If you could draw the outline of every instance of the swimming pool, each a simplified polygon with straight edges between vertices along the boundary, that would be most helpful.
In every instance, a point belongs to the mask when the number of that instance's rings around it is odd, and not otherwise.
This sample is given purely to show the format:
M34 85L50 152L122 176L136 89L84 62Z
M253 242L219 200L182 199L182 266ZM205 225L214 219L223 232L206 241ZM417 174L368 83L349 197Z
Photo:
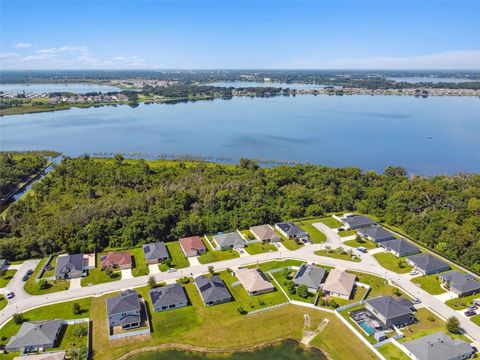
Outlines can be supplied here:
M369 335L373 335L375 333L375 329L370 326L367 321L362 321L357 324Z

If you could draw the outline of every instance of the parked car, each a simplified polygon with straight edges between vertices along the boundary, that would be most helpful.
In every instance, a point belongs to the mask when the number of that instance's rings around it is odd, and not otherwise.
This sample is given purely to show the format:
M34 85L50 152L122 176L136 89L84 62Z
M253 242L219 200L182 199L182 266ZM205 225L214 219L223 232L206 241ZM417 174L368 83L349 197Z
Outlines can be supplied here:
M282 246L278 243L275 243L275 245L278 249L279 248Z
M469 306L468 305L467 310L471 310L472 311L477 309L479 307L475 304Z
M33 274L33 270L29 269L26 274L29 276L31 276Z
M22 281L26 282L29 278L29 276L27 272L22 278Z
M7 299L10 299L14 297L16 295L8 289L5 290L5 295Z
M341 232L346 230L342 227L340 227L339 229L338 227L338 232Z
M418 274L418 271L415 269L413 269L410 271L410 275L413 275L411 276L416 275Z
M367 251L368 250L364 247L358 247L358 251L363 252L361 253L366 253Z
M464 316L471 317L476 315L476 312L471 310L466 311L464 314L466 315Z
M167 272L170 273L175 272L178 270L175 268L169 268Z
M422 301L418 298L415 298L412 300L412 304L416 305L414 304L420 304L421 302Z
M240 254L243 254L244 252L244 250L240 249L238 250Z

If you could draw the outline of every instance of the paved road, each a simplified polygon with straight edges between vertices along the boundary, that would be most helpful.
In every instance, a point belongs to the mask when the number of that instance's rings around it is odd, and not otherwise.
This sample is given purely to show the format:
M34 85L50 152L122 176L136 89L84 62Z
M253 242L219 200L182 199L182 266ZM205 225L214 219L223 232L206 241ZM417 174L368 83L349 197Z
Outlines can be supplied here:
M480 328L466 318L460 316L452 309L408 280L408 278L385 269L378 264L374 257L368 254L360 254L362 262L353 262L314 255L314 251L324 248L325 244L308 244L295 251L283 251L253 255L219 262L211 264L197 265L171 273L161 273L153 275L157 282L164 281L172 281L183 276L194 276L208 272L208 266L213 265L216 270L256 264L262 262L286 258L309 262L315 262L323 265L341 267L356 271L370 273L391 281L411 296L419 298L423 304L444 318L455 316L460 320L461 325L474 340L480 343ZM13 289L18 295L7 307L0 312L0 329L15 312L23 312L33 308L55 303L84 297L95 296L124 289L145 286L148 280L147 276L124 279L107 283L59 292L46 295L32 296L25 293L16 280ZM332 247L338 245L338 240L331 232L325 231L327 235L327 244ZM25 266L30 267L34 265L33 261L26 262Z

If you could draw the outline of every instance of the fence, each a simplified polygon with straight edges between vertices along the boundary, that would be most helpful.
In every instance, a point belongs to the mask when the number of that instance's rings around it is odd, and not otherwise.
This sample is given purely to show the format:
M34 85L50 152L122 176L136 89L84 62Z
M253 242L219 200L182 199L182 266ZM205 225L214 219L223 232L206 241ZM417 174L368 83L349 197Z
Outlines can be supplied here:
M53 255L49 255L45 263L42 267L39 272L35 278L36 283L37 282L41 279L43 275L46 270L45 269L51 262L53 258Z
M149 328L130 331L112 335L109 334L109 340L120 339L129 337L133 336L146 335L151 333L151 327L150 320L148 314L147 308L146 307L143 298L140 302L146 318L146 321L145 321Z
M247 315L252 315L263 312L273 309L285 306L290 304L290 302L286 302L284 303L283 303L260 309L248 312Z

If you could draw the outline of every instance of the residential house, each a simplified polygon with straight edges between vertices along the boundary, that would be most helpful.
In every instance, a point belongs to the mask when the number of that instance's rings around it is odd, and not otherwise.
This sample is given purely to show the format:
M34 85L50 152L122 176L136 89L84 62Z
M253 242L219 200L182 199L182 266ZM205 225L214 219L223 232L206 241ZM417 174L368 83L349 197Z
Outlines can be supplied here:
M207 250L205 245L199 236L191 236L193 237L181 238L179 241L181 247L186 257L193 257L198 256L206 252Z
M68 255L70 254L58 255L55 270L55 279L62 280L82 277L84 274L84 254L76 254Z
M281 238L270 225L261 225L257 226L254 226L249 229L250 231L253 235L258 240L269 242L280 242Z
M348 215L341 219L343 224L343 226L346 230L363 228L372 226L376 224L373 220L366 216L362 216Z
M480 282L473 277L472 275L468 274L464 274L456 270L452 270L441 274L439 276L440 281L453 293L460 297L473 295L480 292Z
M355 284L356 276L353 274L347 273L344 269L336 268L330 271L327 277L323 286L323 290L325 294L345 299L349 299L353 290Z
M407 258L407 262L425 275L433 274L438 273L449 270L450 266L446 263L438 258L427 253L423 253L414 255Z
M128 269L132 267L132 261L130 253L125 251L121 252L114 251L102 256L100 260L101 266L104 268L117 266L121 269Z
M168 250L163 242L144 244L143 247L144 256L147 264L156 264L161 263L165 261L170 258Z
M471 358L474 354L474 350L470 344L462 340L453 340L443 332L440 332L424 336L401 344L407 349L409 357L414 360L459 360Z
M366 301L366 309L372 313L377 318L384 328L390 328L394 326L399 327L404 326L411 323L414 319L412 304L405 300L407 299L396 299L390 296L382 296L373 298Z
M238 279L243 286L250 295L257 295L266 293L274 291L275 289L274 285L270 282L262 271L258 268L241 268L236 271L236 275Z
M233 298L223 280L218 276L208 277L201 275L195 279L196 286L205 305L209 306L233 301Z
M34 322L24 322L20 328L16 335L12 336L6 346L6 349L11 352L24 351L37 351L42 348L45 349L52 348L57 346L63 324L63 320L58 319L56 320L50 320Z
M297 285L306 285L309 291L314 292L318 291L321 285L326 273L325 269L320 267L314 266L315 265L302 264L300 268L293 278L293 282Z
M377 225L357 230L358 235L362 236L364 238L372 241L376 243L380 243L386 241L395 239L395 236L393 235L382 227Z
M308 233L303 230L295 224L292 222L280 222L282 223L277 223L275 224L275 228L282 234L286 237L290 239L291 238L295 238L303 240L308 240Z
M150 290L150 296L154 310L154 311L159 312L177 308L184 307L188 305L188 299L185 291L182 285L178 283L174 283L165 286L154 288Z
M386 250L390 252L397 257L401 257L413 255L418 253L421 251L417 247L413 245L409 242L403 239L394 239L392 240L384 241L379 244Z
M120 295L107 299L107 314L108 324L110 328L115 327L120 327L125 330L138 327L141 325L141 306L138 294L135 290L125 290Z
M220 248L221 250L234 249L244 248L246 245L246 241L236 232L231 232L231 233L216 235L212 238L217 244Z

